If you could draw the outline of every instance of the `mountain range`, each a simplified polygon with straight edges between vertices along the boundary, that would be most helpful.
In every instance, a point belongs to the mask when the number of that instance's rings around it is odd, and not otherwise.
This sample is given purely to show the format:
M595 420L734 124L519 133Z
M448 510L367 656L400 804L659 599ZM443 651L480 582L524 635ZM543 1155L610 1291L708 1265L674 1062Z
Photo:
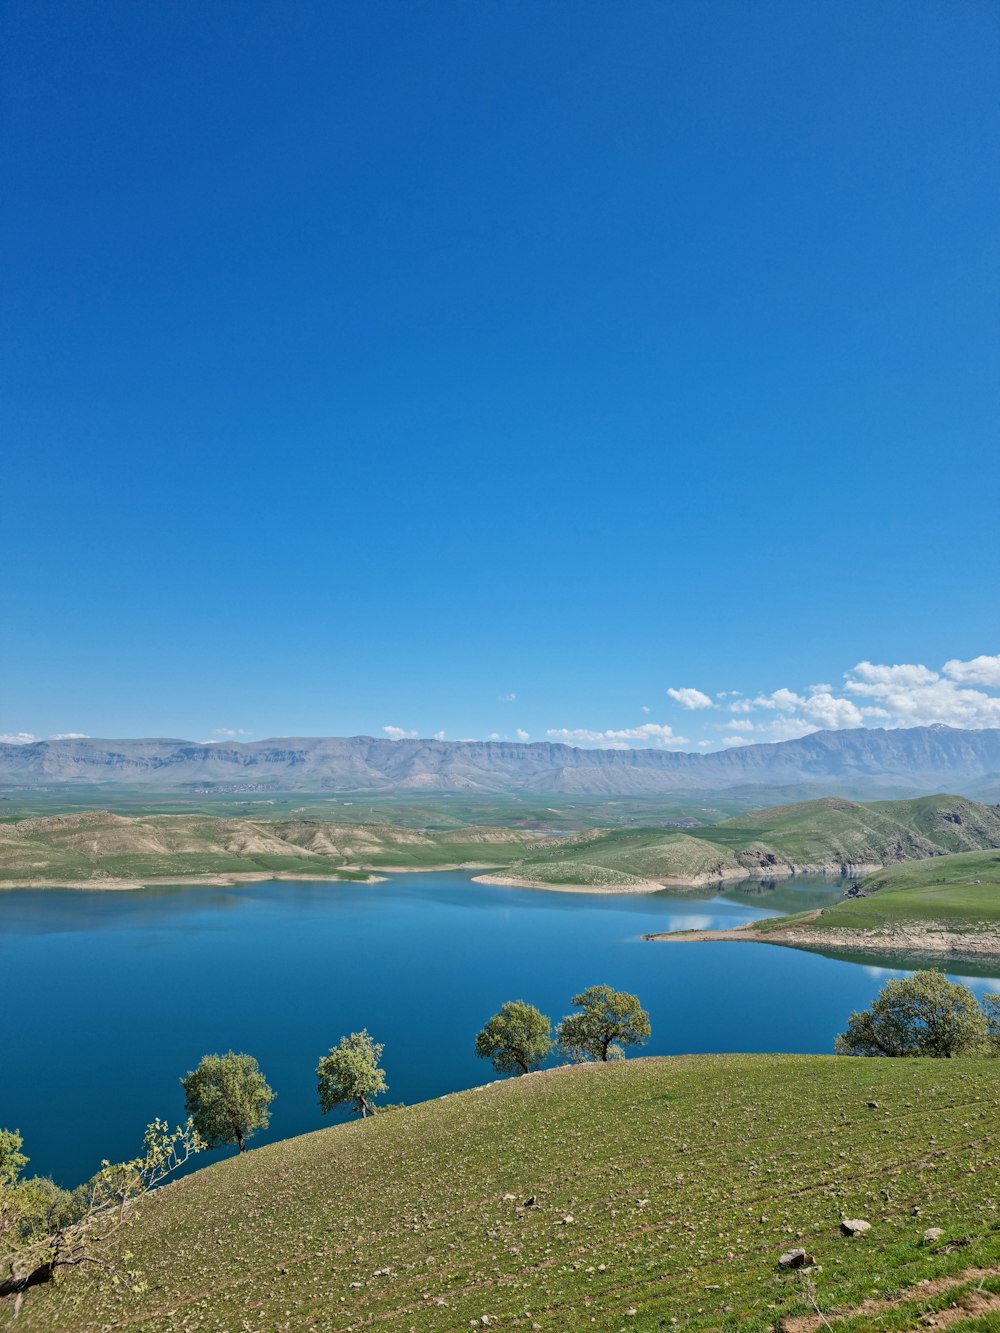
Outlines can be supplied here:
M849 795L865 792L916 794L944 789L988 800L1000 798L1000 729L964 730L937 724L926 728L823 730L795 740L741 746L706 754L648 749L587 749L546 742L399 740L369 737L278 738L244 743L202 743L173 739L64 739L0 745L0 787L39 788L62 784L114 784L170 790L267 787L279 790L335 791L379 794L395 792L525 792L605 796L635 796L734 789L744 787L817 789Z

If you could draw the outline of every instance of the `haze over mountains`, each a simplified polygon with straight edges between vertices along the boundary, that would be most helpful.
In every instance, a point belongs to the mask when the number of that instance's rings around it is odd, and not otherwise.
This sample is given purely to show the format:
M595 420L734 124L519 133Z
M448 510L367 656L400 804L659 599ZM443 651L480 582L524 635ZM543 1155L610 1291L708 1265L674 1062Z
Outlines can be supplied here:
M552 743L477 742L357 737L279 738L243 743L206 744L174 739L61 739L21 745L0 744L0 785L24 788L68 783L146 786L162 790L263 784L276 789L381 793L400 791L530 792L617 796L725 790L738 787L801 788L848 794L866 791L914 793L948 790L991 800L1000 794L1000 729L964 730L940 725L905 729L857 729L817 732L796 740L743 746L708 754L648 749L587 749Z

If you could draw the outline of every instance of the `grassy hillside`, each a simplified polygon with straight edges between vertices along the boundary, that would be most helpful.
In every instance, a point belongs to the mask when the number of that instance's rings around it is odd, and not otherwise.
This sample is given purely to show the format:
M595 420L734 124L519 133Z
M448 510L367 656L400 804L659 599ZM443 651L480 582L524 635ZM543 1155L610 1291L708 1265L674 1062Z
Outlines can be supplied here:
M960 960L978 974L985 962L990 968L981 975L996 976L996 959L1000 957L1000 850L957 853L888 867L860 881L860 895L847 897L828 907L772 917L727 930L695 930L648 935L647 939L694 943L721 940L774 943L815 950L837 956L884 963L889 955L898 958L900 965L922 966L930 956L938 967Z
M137 1330L391 1330L662 1328L771 1330L785 1317L821 1315L836 1330L914 1330L926 1312L964 1300L1000 1310L1000 1217L996 1170L1000 1157L1000 1061L887 1061L785 1056L709 1056L566 1068L503 1083L252 1151L181 1180L150 1201L126 1237L149 1286L141 1297L123 1295L82 1275L31 1294L16 1327L24 1333L86 1333L126 1327ZM816 1258L811 1272L778 1271L777 1256L799 1244ZM867 1219L872 1229L859 1240L840 1235L840 1217ZM969 1269L984 1270L961 1287L948 1284ZM862 1319L840 1317L864 1301L871 1303ZM921 1243L928 1227L943 1228L940 1242Z
M980 927L990 930L1000 922L1000 851L963 853L887 868L862 880L859 888L866 896L842 900L808 920L809 931L849 929L875 932L907 924L917 925L934 924L952 930L973 931ZM780 930L803 920L802 916L772 918L756 924L758 930Z
M674 832L661 829L624 829L583 833L534 846L508 870L512 876L542 883L632 887L643 880L659 882L697 882L720 878L735 879L753 874L784 874L796 869L851 873L892 862L1000 845L1000 808L981 805L958 796L940 795L907 801L864 804L829 798L753 812L715 825Z
M42 881L72 883L154 880L175 877L257 873L358 876L374 868L400 866L426 868L455 864L498 865L537 836L523 831L467 828L430 834L392 826L300 821L285 822L214 818L210 816L170 815L131 818L100 811L0 824L0 886Z
M864 805L833 798L765 810L715 825L683 829L647 828L590 829L557 838L526 829L461 826L432 830L375 822L169 814L132 817L98 811L0 823L0 886L37 881L75 883L119 881L138 882L175 877L257 873L355 876L390 868L430 869L447 865L502 867L507 877L554 885L641 888L667 883L688 884L814 869L855 872L890 862L1000 846L1000 810L953 796L938 796L909 801Z

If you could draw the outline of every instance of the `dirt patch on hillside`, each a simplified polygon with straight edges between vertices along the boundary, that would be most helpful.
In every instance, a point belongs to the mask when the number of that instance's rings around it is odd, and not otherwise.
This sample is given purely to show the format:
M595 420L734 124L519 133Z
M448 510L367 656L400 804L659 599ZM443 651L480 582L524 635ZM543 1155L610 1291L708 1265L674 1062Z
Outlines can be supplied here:
M870 1299L855 1307L829 1313L785 1318L778 1324L782 1333L817 1333L844 1320L873 1316L892 1311L905 1304L918 1301L930 1301L941 1295L969 1284L1000 1276L1000 1268L970 1269L954 1275L918 1283L902 1291L895 1300ZM919 1328L945 1328L962 1320L1000 1313L1000 1295L974 1288L957 1294L954 1303L944 1309L930 1312L919 1317Z

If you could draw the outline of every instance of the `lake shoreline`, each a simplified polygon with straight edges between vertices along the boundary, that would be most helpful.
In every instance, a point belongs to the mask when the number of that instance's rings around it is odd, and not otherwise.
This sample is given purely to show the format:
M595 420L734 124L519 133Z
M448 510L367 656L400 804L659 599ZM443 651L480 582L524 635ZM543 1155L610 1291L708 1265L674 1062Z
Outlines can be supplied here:
M112 877L83 880L53 879L30 879L0 883L0 891L57 889L104 892L134 891L144 888L179 886L230 887L243 884L269 882L313 882L351 885L384 883L389 875L456 872L484 869L490 864L453 863L436 866L379 866L380 873L358 866L340 867L341 872L320 873L301 871L287 871L207 872L201 875L174 875L138 878L128 877Z
M1000 929L952 930L934 923L902 922L894 926L870 930L842 927L811 929L806 921L800 926L762 930L759 923L722 930L704 930L648 934L643 936L644 940L667 943L700 943L733 942L776 944L813 951L820 949L869 954L897 953L908 956L923 955L930 957L1000 957ZM822 914L818 909L811 919Z

